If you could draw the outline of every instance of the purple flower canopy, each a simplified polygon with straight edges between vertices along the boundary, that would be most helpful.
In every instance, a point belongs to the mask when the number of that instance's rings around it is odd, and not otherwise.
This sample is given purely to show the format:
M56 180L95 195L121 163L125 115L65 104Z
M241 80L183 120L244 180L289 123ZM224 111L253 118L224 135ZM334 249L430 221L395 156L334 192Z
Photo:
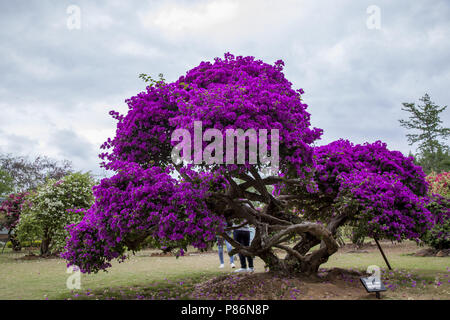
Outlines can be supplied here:
M225 133L226 129L268 129L279 129L281 161L290 165L294 163L312 163L312 148L310 144L321 137L322 130L316 128L310 129L310 114L306 111L307 105L303 103L300 96L302 89L294 90L282 72L284 63L278 60L273 66L251 57L236 57L226 53L224 59L216 58L214 63L203 62L172 83L166 83L147 88L147 91L127 100L129 112L124 116L112 111L113 117L118 120L116 137L105 142L102 149L112 149L111 153L105 152L100 155L106 168L118 169L122 165L122 161L143 164L163 165L171 162L171 134L177 127L193 131L194 121L201 121L204 128L215 128Z
M382 142L356 146L342 139L325 146L314 147L313 143L321 137L322 129L310 128L310 115L301 97L303 89L295 90L282 72L284 63L280 60L271 65L251 57L236 57L227 53L223 59L216 58L213 63L204 61L173 83L160 83L127 100L129 110L125 116L115 112L110 113L118 122L115 138L106 140L102 147L106 151L100 155L105 168L117 171L115 176L103 180L93 189L96 201L79 224L68 226L70 234L63 257L72 265L78 265L82 272L95 272L108 268L112 259L124 260L127 249L138 250L141 242L150 235L163 243L170 240L184 248L189 245L203 249L226 225L223 213L211 206L211 195L228 191L231 173L252 171L252 165L203 167L193 170L189 167L180 169L181 179L174 179L171 157L172 148L171 135L175 129L183 128L192 132L194 121L202 121L204 127L219 129L223 134L226 129L279 129L280 178L303 180L310 198L329 201L339 210L350 205L358 211L352 218L357 222L369 226L369 233L396 239L417 239L432 221L423 198L427 190L423 170L399 152L389 151ZM313 221L320 217L320 213L307 216Z
M418 240L434 221L426 207L426 200L427 184L425 180L425 175L421 167L414 164L412 157L405 157L401 152L388 150L386 144L379 141L371 144L355 145L345 140L338 140L327 145L315 148L317 177L319 188L324 193L336 193L336 199L351 198L360 208L358 218L358 224L364 224L368 234L374 236L386 237L394 240L411 239Z

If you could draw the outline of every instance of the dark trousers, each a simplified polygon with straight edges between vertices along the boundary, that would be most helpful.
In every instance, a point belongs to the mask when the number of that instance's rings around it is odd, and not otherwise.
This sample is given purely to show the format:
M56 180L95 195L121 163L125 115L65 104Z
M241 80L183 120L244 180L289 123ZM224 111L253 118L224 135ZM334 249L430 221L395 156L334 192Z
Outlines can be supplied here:
M249 246L250 244L250 231L238 230L234 230L234 239L239 243L244 246ZM254 267L253 262L253 258L250 256L244 256L243 254L239 253L239 257L241 266L241 268L246 269L247 267L247 263L246 263L248 260L248 265L249 269Z

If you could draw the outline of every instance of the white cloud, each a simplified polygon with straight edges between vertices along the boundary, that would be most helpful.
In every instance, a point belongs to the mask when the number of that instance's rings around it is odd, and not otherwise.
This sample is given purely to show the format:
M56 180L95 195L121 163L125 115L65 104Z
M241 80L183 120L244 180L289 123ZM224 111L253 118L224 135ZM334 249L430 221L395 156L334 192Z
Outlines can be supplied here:
M448 46L449 45L448 40L450 37L450 29L448 26L445 28L441 26L435 26L435 27L427 31L427 36L429 44L435 46L433 45L439 46L444 45Z
M9 62L14 64L16 68L28 76L42 80L50 80L55 79L62 75L63 71L59 66L50 61L48 57L36 56L32 57L28 56L23 56L23 53L13 52L5 55L9 58Z
M175 1L167 1L157 7L151 7L138 15L143 27L152 32L157 31L161 32L163 36L171 41L184 42L201 42L205 45L213 44L220 47L264 44L274 39L280 40L292 32L302 35L302 26L308 23L310 14L318 14L314 10L316 6L311 1L301 0L286 0L282 2L271 0L248 0L244 1L234 0L214 0L210 1L200 0L182 3ZM298 28L298 30L285 31L291 28Z
M198 3L181 5L174 2L169 3L162 6L155 12L151 10L144 14L139 14L139 17L145 27L150 28L156 27L160 29L164 32L170 35L182 35L194 31L203 31L222 23L229 21L236 15L238 8L238 4L236 1L216 0L214 1L205 1Z
M157 48L147 45L142 44L131 40L124 40L123 42L119 42L115 47L117 53L131 56L151 58L155 58L160 57L165 55Z
M116 23L112 17L107 14L103 13L101 13L96 10L93 12L89 12L89 9L85 10L87 11L82 11L83 16L82 14L83 27L86 27L90 29L107 29L111 27L114 23Z

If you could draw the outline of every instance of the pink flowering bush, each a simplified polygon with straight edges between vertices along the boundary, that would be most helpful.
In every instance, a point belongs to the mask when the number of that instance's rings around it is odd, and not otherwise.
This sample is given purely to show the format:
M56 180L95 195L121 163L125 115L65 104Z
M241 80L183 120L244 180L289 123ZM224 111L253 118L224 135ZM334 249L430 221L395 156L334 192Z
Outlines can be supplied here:
M426 244L438 250L450 248L450 172L443 172L439 174L432 173L425 178L429 186L429 195L427 203L427 207L432 214L434 223L433 227L423 235L423 239Z
M231 254L240 253L260 257L272 271L291 273L314 273L337 250L336 231L347 223L363 229L369 235L397 240L410 239L418 240L421 234L431 227L433 220L425 200L427 185L423 171L400 152L391 151L381 142L356 146L343 139L318 148L313 143L321 138L322 130L310 127L310 115L302 98L303 89L294 90L282 72L284 63L280 60L271 65L251 57L236 57L228 53L224 58L202 63L171 83L160 81L128 100L129 112L124 115L114 111L110 113L117 121L116 136L103 144L102 166L116 173L110 178L103 179L94 189L95 204L87 210L81 222L67 226L69 235L63 256L70 264L79 266L84 273L108 269L113 259L124 260L129 251L139 250L149 236L163 244L169 241L180 249L181 255L189 244L202 250L219 234L234 246ZM196 121L201 121L204 128L214 128L224 135L227 129L279 130L279 172L262 174L267 165L258 158L257 163L250 163L248 151L243 164L200 163L174 164L171 157L172 149L178 143L170 138L175 129L184 129L193 134ZM237 220L255 226L255 237L250 247L243 246L227 236L227 224ZM286 251L286 257L281 259L272 251L276 247ZM282 244L292 239L298 239L293 247ZM320 249L309 251L319 243Z
M0 228L5 228L9 230L14 229L18 222L19 222L20 214L22 210L22 206L28 193L24 192L23 193L11 194L0 204L0 212L4 217L0 226Z
M437 174L433 172L426 177L426 180L429 185L429 190L430 194L438 194L444 197L449 198L450 196L450 172L444 172Z
M10 239L13 246L13 250L17 251L21 249L20 243L14 233L16 227L19 221L20 216L22 211L22 207L28 194L29 193L23 192L24 193L10 194L0 205L0 229L5 228L7 229L11 239Z

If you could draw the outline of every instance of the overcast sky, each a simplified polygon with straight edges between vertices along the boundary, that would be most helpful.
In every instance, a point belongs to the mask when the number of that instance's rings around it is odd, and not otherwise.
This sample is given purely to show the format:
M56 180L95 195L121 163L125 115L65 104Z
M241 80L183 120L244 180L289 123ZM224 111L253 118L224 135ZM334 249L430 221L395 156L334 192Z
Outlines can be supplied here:
M402 102L417 102L426 92L437 105L448 105L450 101L450 0L397 1L268 1L264 0L160 1L14 1L0 0L0 152L34 156L38 154L72 161L78 170L88 170L101 175L98 156L100 145L115 133L115 122L108 114L109 110L127 111L124 100L144 90L145 84L137 77L142 72L156 77L160 72L171 82L202 61L210 61L228 51L236 55L251 55L270 64L281 58L285 63L285 75L296 87L305 89L304 101L309 105L313 126L325 129L320 145L343 137L358 143L384 140L390 148L407 153L416 149L407 145L405 129L399 126L398 119L408 116L401 110ZM450 109L442 117L445 127L450 125ZM80 11L80 29L76 28L77 7Z

